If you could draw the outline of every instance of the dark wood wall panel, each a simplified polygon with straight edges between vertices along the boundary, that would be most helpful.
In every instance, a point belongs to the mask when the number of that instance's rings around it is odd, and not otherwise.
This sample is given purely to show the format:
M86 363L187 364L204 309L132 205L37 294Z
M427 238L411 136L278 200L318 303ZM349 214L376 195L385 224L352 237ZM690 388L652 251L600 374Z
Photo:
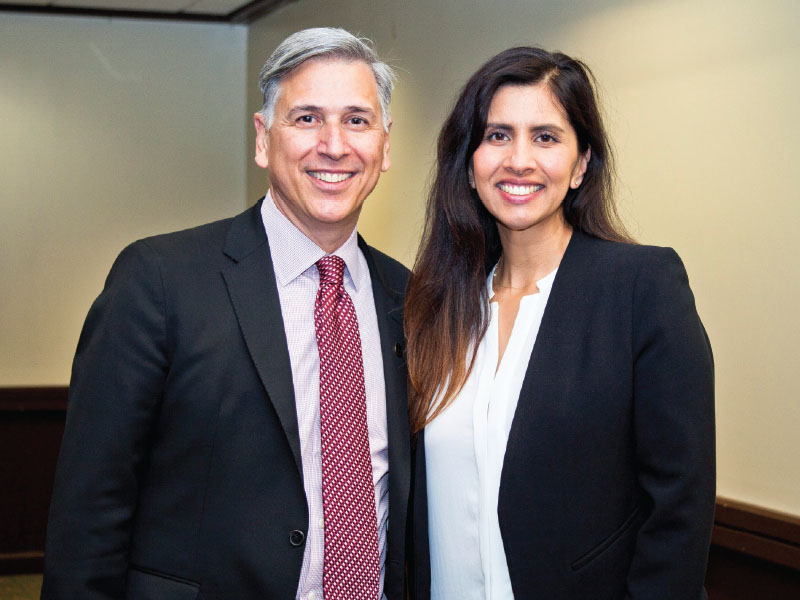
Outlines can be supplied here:
M0 388L0 574L28 573L41 571L48 509L50 500L57 456L63 433L67 398L67 387L40 387L36 388Z
M0 574L41 572L47 516L58 450L63 432L67 400L67 387L0 388ZM800 600L800 517L718 497L706 583L710 600Z
M800 600L800 571L772 563L732 550L712 544L706 578L706 588L710 600Z
M800 517L779 512L723 498L717 498L706 585L710 600L800 600Z

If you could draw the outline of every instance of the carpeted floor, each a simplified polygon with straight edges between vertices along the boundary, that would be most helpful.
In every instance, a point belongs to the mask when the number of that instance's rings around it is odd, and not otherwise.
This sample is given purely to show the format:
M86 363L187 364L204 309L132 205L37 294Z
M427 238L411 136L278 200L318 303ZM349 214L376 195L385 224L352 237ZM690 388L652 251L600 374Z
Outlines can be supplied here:
M24 575L0 576L0 600L38 600L42 583L42 574L36 575Z

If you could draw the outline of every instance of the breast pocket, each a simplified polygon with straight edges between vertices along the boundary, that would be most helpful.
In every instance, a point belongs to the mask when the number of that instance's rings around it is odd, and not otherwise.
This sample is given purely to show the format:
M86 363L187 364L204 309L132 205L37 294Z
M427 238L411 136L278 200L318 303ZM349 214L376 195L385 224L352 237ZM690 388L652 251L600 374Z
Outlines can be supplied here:
M127 600L196 600L199 593L199 584L193 582L156 573L152 571L131 567L128 572L127 579L126 596Z
M582 569L590 564L607 552L611 552L615 549L626 550L630 544L626 543L627 538L635 534L638 528L639 520L640 508L636 507L629 515L620 526L598 544L591 549L571 564L572 571L577 571Z

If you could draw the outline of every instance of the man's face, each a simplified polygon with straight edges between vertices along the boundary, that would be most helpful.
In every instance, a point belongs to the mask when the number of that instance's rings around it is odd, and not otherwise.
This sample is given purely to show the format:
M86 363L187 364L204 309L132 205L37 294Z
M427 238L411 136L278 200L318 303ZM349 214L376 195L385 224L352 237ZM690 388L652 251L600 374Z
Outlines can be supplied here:
M376 83L371 67L364 62L322 58L306 61L282 79L271 128L267 130L262 116L257 113L254 118L257 132L255 161L259 166L269 169L271 193L276 205L294 225L329 253L345 241L355 227L363 202L375 187L381 171L389 169L389 135L384 131Z

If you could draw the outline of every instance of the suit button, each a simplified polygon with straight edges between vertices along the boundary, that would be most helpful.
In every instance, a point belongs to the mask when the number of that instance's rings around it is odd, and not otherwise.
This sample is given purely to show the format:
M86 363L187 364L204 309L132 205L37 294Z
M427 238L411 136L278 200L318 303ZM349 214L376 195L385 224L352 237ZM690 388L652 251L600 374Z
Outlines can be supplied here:
M305 535L303 531L298 530L294 530L290 533L289 540L291 545L297 547L302 545L305 539Z
M393 348L394 352L398 357L402 358L403 354L403 349L400 343L395 343Z

